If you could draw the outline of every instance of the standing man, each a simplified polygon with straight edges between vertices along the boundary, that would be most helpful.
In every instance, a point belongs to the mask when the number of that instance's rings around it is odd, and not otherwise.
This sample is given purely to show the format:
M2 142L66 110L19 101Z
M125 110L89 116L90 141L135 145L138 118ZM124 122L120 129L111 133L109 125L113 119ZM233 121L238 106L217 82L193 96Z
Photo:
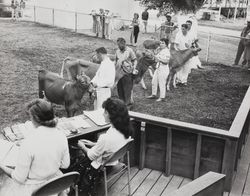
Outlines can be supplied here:
M165 22L161 24L160 39L163 38L165 38L169 40L171 39L171 35L173 30L174 30L174 23L170 20L173 18L169 15L166 15L166 20Z
M141 17L144 25L144 33L147 33L147 27L149 15L148 11L147 10L149 9L146 8L142 13Z
M197 35L194 31L192 27L192 22L191 20L187 20L186 23L188 27L187 31L188 29L188 32L187 33L190 41L189 41L191 46L191 48L194 43L198 41L197 36ZM202 69L204 67L201 64L201 62L197 54L196 56L192 57L191 62L190 62L192 67L190 67L195 69L198 68Z
M174 44L176 50L180 51L185 50L191 47L191 44L190 39L188 35L188 25L186 24L182 24L181 27L181 31L178 32L175 39ZM176 79L178 84L179 83L185 85L187 85L187 82L188 76L191 71L192 67L191 63L192 63L191 59L189 59L181 68L176 74Z
M25 7L25 3L24 0L21 0L20 3L20 9L21 17L23 17L23 12Z
M243 29L240 36L241 36L240 41L238 45L238 48L236 56L234 63L235 66L237 66L239 62L243 52L245 48L244 39L250 31L250 21L247 21L247 26L243 28ZM246 60L244 59L242 63L242 65L245 65L246 64Z
M119 98L123 100L128 107L130 107L132 106L131 95L133 87L133 80L132 76L134 72L135 74L137 62L136 57L136 56L133 50L127 46L126 47L126 42L124 38L118 38L117 40L118 50L116 51L116 55L115 60L116 66L122 66L125 64L123 63L130 64L131 64L133 72L132 70L132 72L125 75L118 81L117 88Z
M95 110L101 108L102 108L102 104L107 98L111 97L111 88L113 87L115 80L115 66L114 64L107 55L107 50L103 47L99 47L101 48L96 49L96 52L99 59L100 57L101 62L100 66L96 73L96 74L92 80L91 79L91 84L93 85L96 90L96 99L94 103L94 108Z

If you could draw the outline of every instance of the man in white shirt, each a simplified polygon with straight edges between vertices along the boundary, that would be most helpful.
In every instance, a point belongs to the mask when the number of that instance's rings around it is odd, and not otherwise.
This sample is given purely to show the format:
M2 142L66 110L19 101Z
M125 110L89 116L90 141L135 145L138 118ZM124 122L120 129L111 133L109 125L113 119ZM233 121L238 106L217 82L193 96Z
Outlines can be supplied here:
M94 87L95 87L96 91L96 99L94 103L94 108L95 110L101 108L102 108L102 104L107 98L111 97L111 88L113 87L115 80L115 66L114 64L107 55L107 50L103 47L99 47L101 48L96 49L97 56L100 58L101 62L100 66L91 82Z
M188 26L188 36L190 40L191 44L198 40L197 37L197 32L195 32L194 28L193 30L193 25L191 20L187 20L186 23ZM191 66L193 67L190 67L195 69L198 68L203 68L201 64L201 62L197 54L196 56L194 56L191 60Z
M178 32L175 39L175 49L181 51L181 50L185 50L191 47L191 41L189 36L188 35L188 25L186 24L182 24L181 29L182 30ZM188 76L191 71L192 67L192 62L190 58L181 68L176 74L176 77L177 83L180 83L184 85L187 85L187 80Z

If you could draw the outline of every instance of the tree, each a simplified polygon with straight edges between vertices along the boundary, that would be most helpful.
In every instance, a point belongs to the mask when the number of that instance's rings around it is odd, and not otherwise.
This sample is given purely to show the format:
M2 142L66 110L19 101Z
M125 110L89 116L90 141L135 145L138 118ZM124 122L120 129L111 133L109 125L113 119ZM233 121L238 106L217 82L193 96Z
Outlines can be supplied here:
M169 13L174 12L180 11L191 12L195 12L200 8L201 8L205 1L206 0L141 0L140 4L144 5L150 9L157 9L161 12Z

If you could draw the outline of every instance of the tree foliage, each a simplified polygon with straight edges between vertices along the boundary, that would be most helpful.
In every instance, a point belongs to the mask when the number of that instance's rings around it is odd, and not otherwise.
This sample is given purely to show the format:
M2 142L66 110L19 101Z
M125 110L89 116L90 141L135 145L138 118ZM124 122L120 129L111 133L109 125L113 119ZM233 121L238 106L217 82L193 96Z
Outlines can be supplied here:
M140 0L140 3L151 9L157 9L161 11L161 12L165 12L168 13L180 11L189 12L195 12L204 4L205 0Z

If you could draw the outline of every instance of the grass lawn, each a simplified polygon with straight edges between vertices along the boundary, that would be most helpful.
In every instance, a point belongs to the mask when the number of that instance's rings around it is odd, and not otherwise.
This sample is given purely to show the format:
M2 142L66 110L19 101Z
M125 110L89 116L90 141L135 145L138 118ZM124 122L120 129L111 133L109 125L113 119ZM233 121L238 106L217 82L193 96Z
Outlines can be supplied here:
M1 57L0 68L0 104L1 108L0 119L0 129L18 122L25 122L28 118L24 111L25 104L31 100L38 97L38 83L37 78L39 69L46 69L58 73L60 72L62 61L66 56L71 56L80 58L89 59L96 47L105 46L111 54L117 48L114 42L74 33L65 29L54 28L43 25L26 22L20 22L14 23L7 20L0 20L0 53ZM134 91L135 104L133 110L135 111L154 115L218 128L229 129L250 82L250 73L240 68L236 68L214 63L204 64L205 69L201 70L193 70L190 75L187 87L180 87L167 92L166 102L157 103L153 100L148 100L144 98L151 93L151 80L148 74L144 77L148 90L143 90L140 85L136 85ZM87 94L82 101L82 105L79 111L92 109L93 108ZM56 112L58 116L65 116L65 112L63 106L56 106Z

